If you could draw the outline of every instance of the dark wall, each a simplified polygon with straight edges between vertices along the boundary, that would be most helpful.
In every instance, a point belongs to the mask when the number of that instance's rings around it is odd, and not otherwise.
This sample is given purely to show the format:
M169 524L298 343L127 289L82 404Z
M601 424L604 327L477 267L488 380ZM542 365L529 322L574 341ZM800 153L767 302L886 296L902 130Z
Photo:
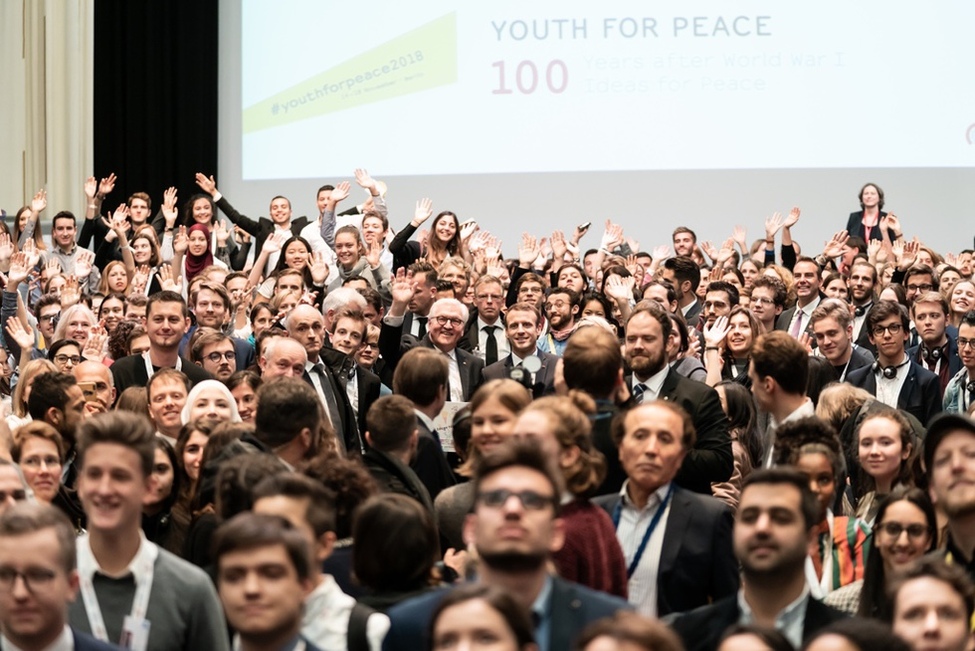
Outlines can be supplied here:
M215 173L217 156L217 118L218 0L97 0L95 6L94 83L94 174L100 178L114 172L119 176L115 189L104 205L113 209L135 191L147 191L153 199L153 213L161 205L163 189L175 184L178 189L180 206L196 191L194 172Z

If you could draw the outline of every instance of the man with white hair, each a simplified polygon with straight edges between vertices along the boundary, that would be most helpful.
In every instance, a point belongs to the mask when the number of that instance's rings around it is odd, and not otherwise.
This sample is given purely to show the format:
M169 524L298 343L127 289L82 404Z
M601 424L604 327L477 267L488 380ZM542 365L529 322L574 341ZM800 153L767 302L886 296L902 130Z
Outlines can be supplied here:
M444 354L450 364L448 384L448 402L466 402L481 384L484 362L479 357L457 347L469 317L468 308L458 300L449 298L440 299L433 303L428 314L428 333L417 342L413 337L403 337L403 320L408 304L414 295L413 283L401 269L391 286L393 300L388 313L384 318L379 341L380 351L389 366L394 368L404 353L416 345L434 349Z
M322 311L324 319L325 332L329 333L333 331L334 318L336 313L346 307L351 308L359 312L364 312L367 307L367 301L357 290L350 287L341 287L329 292L322 301ZM326 341L329 335L326 334Z

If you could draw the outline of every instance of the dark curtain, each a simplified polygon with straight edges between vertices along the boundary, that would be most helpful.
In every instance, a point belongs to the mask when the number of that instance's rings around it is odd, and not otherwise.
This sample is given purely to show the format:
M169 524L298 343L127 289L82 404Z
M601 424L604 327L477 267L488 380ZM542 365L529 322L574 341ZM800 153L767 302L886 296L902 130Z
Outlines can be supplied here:
M119 177L114 192L106 200L103 210L113 210L133 192L144 191L151 195L153 215L162 203L163 190L172 185L178 188L180 207L196 191L194 172L216 173L217 153L218 0L97 0L95 6L94 87L94 175L100 179L113 171Z

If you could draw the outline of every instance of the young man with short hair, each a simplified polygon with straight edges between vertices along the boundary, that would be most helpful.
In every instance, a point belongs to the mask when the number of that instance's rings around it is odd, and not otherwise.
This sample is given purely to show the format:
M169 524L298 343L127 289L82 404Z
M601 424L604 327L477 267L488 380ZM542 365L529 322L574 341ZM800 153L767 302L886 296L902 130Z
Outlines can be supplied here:
M408 496L420 503L433 515L433 504L429 492L409 465L415 456L418 442L417 420L412 403L403 396L391 395L379 398L370 408L366 420L366 438L369 448L363 457L363 462L383 492L396 493Z
M78 447L79 472L78 493L87 515L87 534L78 539L78 565L82 595L69 609L71 624L103 641L128 642L131 648L139 648L141 640L148 651L181 651L189 648L228 651L229 647L219 603L209 578L203 571L149 542L141 531L142 505L154 481L152 473L155 450L154 432L147 418L129 412L109 412L88 419L80 429Z
M863 367L871 365L874 361L873 355L853 344L853 329L852 318L847 304L836 298L828 298L823 300L810 317L811 326L818 346L819 354L826 358L835 371L837 380L843 383L849 373Z
M783 312L778 318L776 324L776 329L787 332L794 338L798 339L802 333L807 332L812 335L810 326L812 313L818 306L823 296L820 291L822 282L820 265L813 259L806 257L799 257L793 270L797 300L796 306Z
M956 344L957 329L948 323L949 308L947 299L938 292L931 292L918 293L911 308L911 316L919 337L918 344L908 349L907 353L910 358L926 369L938 376L941 397L949 381L962 367Z
M293 473L282 473L263 479L253 490L253 510L255 514L278 515L290 522L305 539L309 552L311 590L305 598L301 632L308 641L324 649L342 651L363 642L374 651L378 651L389 626L388 618L367 608L357 607L356 600L343 592L333 576L320 572L322 565L332 554L336 538L335 529L335 496L320 483L308 477ZM348 635L357 630L362 632L362 638L349 645Z
M975 644L970 625L975 608L975 588L970 577L958 566L947 564L943 560L928 556L921 559L896 579L892 588L892 631L908 643L916 651L935 649L942 651L970 651Z
M808 355L800 343L785 332L773 331L758 338L753 348L749 368L749 377L752 383L751 390L758 407L769 414L768 453L763 465L770 466L775 440L774 433L778 426L784 422L815 415L815 407L806 395L808 379Z
M956 347L962 367L950 380L945 390L942 405L945 412L967 414L969 409L975 402L975 312L970 311L963 318L958 328L956 340Z
M182 426L182 411L185 406L191 386L189 378L183 373L174 369L165 368L153 375L146 386L149 416L156 429L156 433L164 438L174 447Z
M542 330L539 311L529 303L519 302L509 307L505 315L504 328L509 347L509 353L496 362L485 367L483 371L484 380L504 379L512 377L512 370L517 367L524 367L526 359L533 356L538 358L540 366L535 370L528 370L533 397L537 398L554 393L555 369L559 358L555 355L538 350L537 342Z
M219 593L227 621L235 631L233 648L242 651L319 651L319 647L300 635L305 598L312 588L313 571L310 552L304 536L287 521L278 516L244 512L233 517L218 528L214 538L214 552Z
M57 649L72 649L76 651L109 651L117 647L99 641L68 626L68 606L79 597L79 579L76 567L76 534L70 522L57 508L45 504L24 502L5 511L0 517L0 649L16 648L25 651L51 651Z

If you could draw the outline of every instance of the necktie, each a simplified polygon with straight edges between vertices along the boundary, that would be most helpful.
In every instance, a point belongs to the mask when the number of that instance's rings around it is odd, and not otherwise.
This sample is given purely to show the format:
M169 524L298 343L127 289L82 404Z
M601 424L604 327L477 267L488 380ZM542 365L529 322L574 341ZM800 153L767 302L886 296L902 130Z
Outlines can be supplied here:
M498 344L493 333L498 329L499 326L489 325L482 328L486 333L487 335L485 350L485 364L488 365L492 364L498 361Z
M419 324L418 329L418 338L422 339L426 336L427 332L427 321L428 317L415 315L415 317Z
M798 339L802 332L803 332L802 328L803 312L797 308L796 319L791 330L790 335L794 338Z
M633 387L633 391L632 391L634 400L638 403L643 403L647 389L647 385L643 383L639 383Z
M326 409L326 414L334 429L338 437L343 439L346 445L347 450L361 450L358 440L354 441L345 440L345 431L342 420L339 404L334 394L333 387L325 371L323 363L319 363L314 364L312 370L318 378L321 386L321 392L320 396Z

